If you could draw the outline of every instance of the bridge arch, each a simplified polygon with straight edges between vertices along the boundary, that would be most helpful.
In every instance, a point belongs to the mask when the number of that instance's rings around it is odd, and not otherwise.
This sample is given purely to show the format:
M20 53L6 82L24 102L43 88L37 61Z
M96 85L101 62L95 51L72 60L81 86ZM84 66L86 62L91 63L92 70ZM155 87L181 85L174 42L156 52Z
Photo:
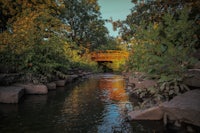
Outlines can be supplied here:
M104 51L96 51L91 53L91 58L93 61L100 62L106 62L106 61L110 62L124 60L128 59L129 54L127 53L129 52L117 50L106 50Z

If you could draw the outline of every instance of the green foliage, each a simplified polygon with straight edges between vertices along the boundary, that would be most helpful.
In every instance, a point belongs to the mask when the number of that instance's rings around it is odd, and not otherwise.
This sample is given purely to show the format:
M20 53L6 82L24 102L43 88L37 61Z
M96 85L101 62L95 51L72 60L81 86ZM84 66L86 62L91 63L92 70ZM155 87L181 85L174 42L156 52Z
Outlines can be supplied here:
M24 13L22 12L27 12L27 14L28 14L27 10L32 11L42 11L40 10L44 11L48 10L49 14L50 14L53 16L55 16L59 14L59 9L60 7L56 4L54 0L5 0L0 0L0 12L1 16L0 21L0 29L4 31L5 30L8 28L11 28L12 24Z
M97 49L94 50L98 50L96 51L101 50L121 50L120 45L115 39L116 38L109 37L111 38L107 38L104 44L101 45L95 48Z
M95 62L91 61L89 56L87 56L88 52L81 52L83 48L82 46L90 48L91 45L95 44L100 44L101 40L105 40L106 29L103 25L104 21L99 19L99 8L96 0L71 1L37 0L14 0L4 1L0 0L0 7L2 16L0 19L0 30L0 63L4 66L12 66L15 68L15 72L23 72L28 79L32 77L42 79L47 78L47 80L51 80L53 78L65 78L71 69L77 68L86 71L98 71L97 65Z
M104 44L106 40L106 36L108 32L104 25L104 21L101 19L100 15L99 6L97 2L97 0L64 0L63 5L64 3L64 7L61 11L61 12L60 16L62 21L71 28L71 31L66 33L70 38L80 46L81 45L92 50L99 46L99 45Z
M128 15L126 20L121 24L117 24L120 28L121 33L122 31L122 36L125 41L129 40L137 31L134 29L135 25L140 26L141 21L144 21L147 26L150 23L157 23L162 22L162 18L165 13L167 13L174 14L176 17L176 12L181 9L182 9L186 6L191 8L191 12L189 14L189 19L194 20L198 23L199 19L200 5L200 1L196 0L185 1L183 0L178 0L174 1L170 0L133 0L134 5L132 9L131 10L131 14Z
M63 38L57 37L59 36L54 36L54 37L47 39L49 40L44 40L39 44L35 44L30 47L31 46L28 47L24 50L19 53L10 53L11 49L8 47L3 50L5 51L0 52L1 64L14 65L18 72L28 73L32 75L37 77L41 75L47 77L49 81L57 77L58 78L65 78L67 75L69 70L76 68L80 68L86 71L98 71L97 64L93 62L86 57L82 57L78 54L80 50L72 49L72 44L76 48L75 44L71 43Z
M179 94L190 89L183 83L183 79L186 71L195 61L191 55L199 44L197 34L200 29L199 23L196 23L196 19L190 19L191 8L185 7L184 8L180 8L172 12L164 12L160 18L159 22L148 22L142 19L139 24L137 23L132 23L131 26L133 32L134 30L134 36L131 37L130 42L131 45L130 54L128 65L132 71L140 71L148 73L154 79L158 80L158 86L153 88L139 89L134 92L140 97L144 99L144 103L141 104L141 106L145 105L147 101L151 101L151 103L158 103L163 100L168 100Z
M173 14L167 13L162 17L163 23L155 24L157 23L149 23L147 27L145 22L142 22L140 26L135 28L138 32L134 36L135 38L131 40L132 48L134 52L130 58L129 66L135 70L143 71L154 74L164 76L174 75L174 78L182 77L183 73L186 69L192 62L190 55L194 49L195 45L196 45L197 39L195 36L195 31L198 29L194 25L194 21L188 19L188 14L189 12L187 8L185 8L177 13L179 17L175 17Z
M30 71L33 73L39 73L46 76L50 76L54 71L59 70L65 70L69 69L69 61L67 57L65 55L64 49L63 49L66 44L60 40L59 39L59 38L54 37L47 41L44 41L43 44L36 44L30 49L29 49L20 55L20 57L23 62L21 65L21 70Z

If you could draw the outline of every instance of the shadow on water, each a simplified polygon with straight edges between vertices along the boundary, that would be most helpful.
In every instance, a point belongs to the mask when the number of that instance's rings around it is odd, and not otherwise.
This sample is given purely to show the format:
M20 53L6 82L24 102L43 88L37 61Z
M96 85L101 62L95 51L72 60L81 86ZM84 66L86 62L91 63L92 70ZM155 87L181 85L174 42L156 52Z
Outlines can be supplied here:
M152 123L146 124L152 128L145 127L145 124L141 122L131 122L129 123L125 121L125 109L127 109L126 105L130 105L130 111L135 103L131 103L131 101L128 94L125 90L125 83L124 78L118 75L108 74L100 74L98 75L94 75L89 78L81 82L69 84L67 86L58 88L56 91L51 91L46 95L29 95L25 96L23 101L18 104L8 104L0 104L0 131L4 133L13 133L11 132L20 133L87 133L112 133L116 132L127 133L154 132L161 131L162 127Z

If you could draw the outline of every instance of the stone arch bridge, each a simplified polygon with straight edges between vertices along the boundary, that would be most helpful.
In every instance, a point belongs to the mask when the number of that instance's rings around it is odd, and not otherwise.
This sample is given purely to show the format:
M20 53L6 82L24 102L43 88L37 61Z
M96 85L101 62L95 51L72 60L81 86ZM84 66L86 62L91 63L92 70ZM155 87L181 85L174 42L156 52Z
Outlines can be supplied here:
M119 61L125 59L125 60L128 59L129 54L127 53L129 52L117 50L106 50L104 51L96 51L91 53L91 58L93 61L100 62L108 62Z

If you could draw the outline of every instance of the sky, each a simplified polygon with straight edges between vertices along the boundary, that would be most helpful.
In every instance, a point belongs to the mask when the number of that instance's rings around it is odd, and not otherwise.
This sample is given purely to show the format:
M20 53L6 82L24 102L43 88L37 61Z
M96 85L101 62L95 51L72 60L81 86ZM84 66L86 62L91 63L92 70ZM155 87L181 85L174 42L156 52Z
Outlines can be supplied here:
M114 20L112 21L121 20L125 20L127 15L129 15L131 12L130 8L131 9L133 7L133 3L131 3L131 0L98 0L99 6L100 4L100 9L101 15L103 19L108 19L112 18ZM107 23L104 25L108 28L109 32L109 36L110 35L114 37L118 36L118 32L117 31L113 31L113 28L111 23Z

